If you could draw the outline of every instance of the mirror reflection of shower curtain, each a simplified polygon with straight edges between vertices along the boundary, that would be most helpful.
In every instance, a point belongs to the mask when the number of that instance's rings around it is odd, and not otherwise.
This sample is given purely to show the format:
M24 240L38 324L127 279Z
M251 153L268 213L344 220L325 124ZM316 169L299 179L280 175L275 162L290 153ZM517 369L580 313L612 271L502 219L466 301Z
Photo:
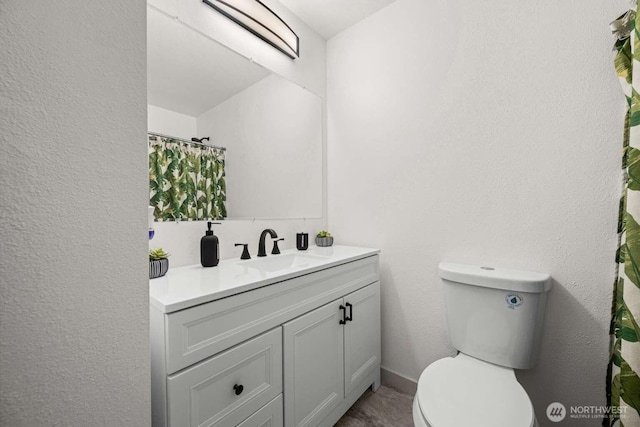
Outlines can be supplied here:
M201 220L212 219L218 220L226 218L225 150L215 147L200 145L173 138L148 134L149 158L150 206L154 207L154 217L160 221Z
M608 404L611 408L610 416L604 423L611 426L621 425L630 426L640 426L640 333L640 139L640 46L636 46L640 41L636 39L640 28L640 22L635 22L637 4L634 10L627 12L612 23L611 28L616 38L615 47L615 68L628 104L624 125L623 157L622 162L624 185L620 205L618 230L620 237L620 246L617 254L618 272L614 285L611 327L611 360L608 367L607 384L607 392Z

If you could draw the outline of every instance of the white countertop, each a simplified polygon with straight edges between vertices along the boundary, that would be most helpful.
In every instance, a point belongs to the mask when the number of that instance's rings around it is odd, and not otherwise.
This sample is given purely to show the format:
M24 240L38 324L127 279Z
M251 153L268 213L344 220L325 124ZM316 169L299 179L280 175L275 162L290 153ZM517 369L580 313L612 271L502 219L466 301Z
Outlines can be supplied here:
M310 246L307 251L299 251L295 249L283 250L280 255L268 255L262 258L253 257L249 260L230 259L221 261L217 267L204 268L200 265L174 268L170 268L165 276L149 280L150 304L165 313L169 313L226 297L341 264L374 255L379 253L379 249L373 249L336 245L329 247Z

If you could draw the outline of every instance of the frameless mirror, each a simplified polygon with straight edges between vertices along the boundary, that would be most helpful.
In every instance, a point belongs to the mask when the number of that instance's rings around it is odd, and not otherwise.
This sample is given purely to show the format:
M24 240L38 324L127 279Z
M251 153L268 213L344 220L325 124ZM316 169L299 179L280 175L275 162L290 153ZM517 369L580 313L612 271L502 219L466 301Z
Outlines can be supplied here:
M210 137L210 144L226 147L226 167L227 219L317 218L322 216L322 114L320 97L254 63L175 19L148 7L148 24L147 28L149 131L186 139Z

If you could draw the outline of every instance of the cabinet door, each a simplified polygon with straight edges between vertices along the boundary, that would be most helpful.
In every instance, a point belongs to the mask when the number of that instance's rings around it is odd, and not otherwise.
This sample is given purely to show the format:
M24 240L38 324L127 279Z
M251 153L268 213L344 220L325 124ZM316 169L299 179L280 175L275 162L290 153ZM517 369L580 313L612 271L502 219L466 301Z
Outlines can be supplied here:
M344 396L343 349L343 337L342 312L340 308L343 301L340 299L317 309L283 325L284 355L284 399L285 425L289 427L315 426L343 401Z
M377 282L348 295L344 299L347 310L347 315L351 317L351 321L347 321L344 330L344 351L345 395L349 394L358 384L364 378L379 366L381 357L380 342L380 283Z

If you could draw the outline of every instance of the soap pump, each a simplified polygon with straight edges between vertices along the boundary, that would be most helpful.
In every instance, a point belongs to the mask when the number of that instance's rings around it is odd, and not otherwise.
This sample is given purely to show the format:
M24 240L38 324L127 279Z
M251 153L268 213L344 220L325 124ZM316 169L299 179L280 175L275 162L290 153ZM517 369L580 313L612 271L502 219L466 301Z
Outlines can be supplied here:
M200 247L201 251L201 265L204 267L213 267L218 265L219 261L219 240L217 236L215 236L213 231L211 228L213 224L221 224L217 222L208 222L208 229L205 234L201 239L201 243Z

